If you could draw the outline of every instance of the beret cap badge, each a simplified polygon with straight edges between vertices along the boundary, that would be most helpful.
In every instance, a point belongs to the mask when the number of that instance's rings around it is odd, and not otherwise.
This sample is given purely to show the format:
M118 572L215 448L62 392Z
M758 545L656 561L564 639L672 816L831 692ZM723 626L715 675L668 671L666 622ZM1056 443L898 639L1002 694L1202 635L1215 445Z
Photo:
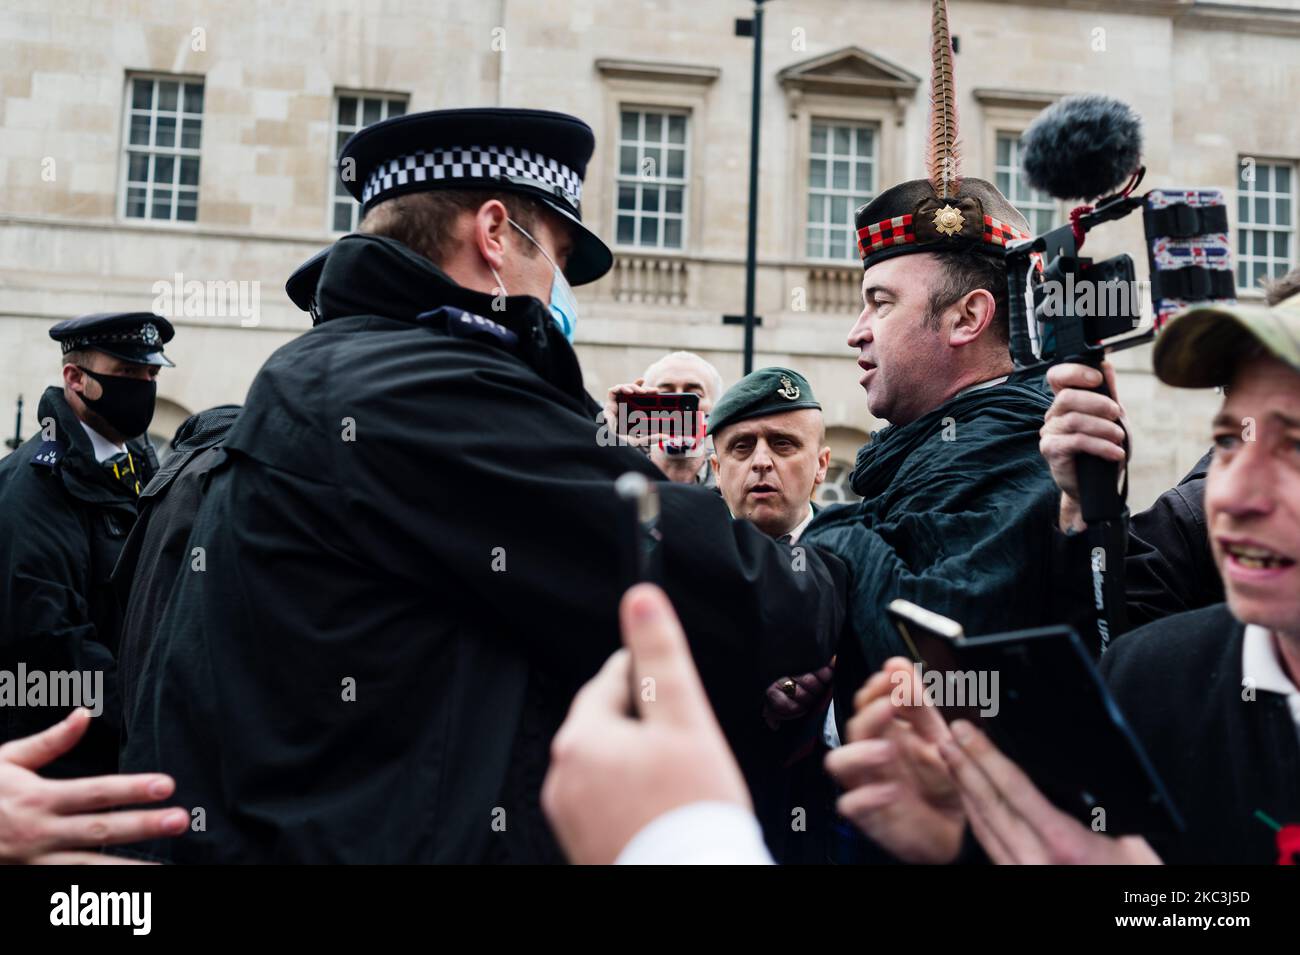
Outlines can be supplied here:
M801 393L799 387L794 384L788 376L782 375L780 379L781 388L776 392L781 396L792 401L798 399Z
M936 231L944 235L954 235L960 232L964 224L964 218L959 210L950 205L945 205L934 212L934 226Z

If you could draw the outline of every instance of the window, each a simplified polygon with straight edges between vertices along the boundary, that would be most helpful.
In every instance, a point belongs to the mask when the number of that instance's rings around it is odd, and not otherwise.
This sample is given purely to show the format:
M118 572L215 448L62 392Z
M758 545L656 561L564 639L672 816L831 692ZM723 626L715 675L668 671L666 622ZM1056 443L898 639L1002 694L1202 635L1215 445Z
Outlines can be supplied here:
M854 219L855 208L873 199L876 191L878 138L874 127L866 125L835 123L814 120L811 125L806 250L808 258L855 261L858 255Z
M407 103L406 97L377 94L338 94L336 98L334 149L329 175L334 183L330 203L330 228L337 232L353 232L358 228L360 205L347 190L338 175L337 162L343 146L352 134L365 127L382 120L405 115Z
M126 115L125 178L123 214L128 218L193 222L197 219L198 193L204 88L203 81L161 77L133 76L129 84L129 108Z
M682 249L684 244L685 200L689 145L687 114L678 112L624 109L620 111L617 188L616 241L619 245L663 249Z
M1237 286L1241 289L1258 289L1261 279L1279 277L1293 267L1295 165L1290 163L1243 162L1238 194L1238 231Z
M1017 133L998 132L997 137L995 173L995 185L1021 213L1027 221L1032 235L1039 235L1053 227L1056 217L1056 203L1049 195L1028 185L1023 172L1020 141Z

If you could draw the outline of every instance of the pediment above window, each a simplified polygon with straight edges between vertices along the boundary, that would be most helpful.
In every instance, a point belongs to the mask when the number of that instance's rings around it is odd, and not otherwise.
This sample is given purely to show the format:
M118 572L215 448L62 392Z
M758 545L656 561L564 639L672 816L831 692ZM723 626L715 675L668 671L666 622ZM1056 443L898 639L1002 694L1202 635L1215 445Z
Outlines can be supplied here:
M922 81L918 76L876 55L855 46L850 46L782 69L777 76L784 88L847 95L871 95L893 98L898 92L912 94Z
M783 68L777 78L793 101L808 93L888 99L894 101L898 123L902 122L907 103L912 99L921 83L921 78L907 70L881 57L855 46L850 46Z

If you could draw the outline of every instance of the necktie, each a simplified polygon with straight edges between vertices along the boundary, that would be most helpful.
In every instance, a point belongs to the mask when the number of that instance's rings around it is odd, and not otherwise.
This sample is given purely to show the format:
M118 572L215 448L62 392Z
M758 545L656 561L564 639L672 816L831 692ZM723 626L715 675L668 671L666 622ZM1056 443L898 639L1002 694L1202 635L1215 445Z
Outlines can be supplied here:
M117 481L127 488L133 496L138 496L141 490L140 477L132 456L129 451L116 454L104 461L101 466Z

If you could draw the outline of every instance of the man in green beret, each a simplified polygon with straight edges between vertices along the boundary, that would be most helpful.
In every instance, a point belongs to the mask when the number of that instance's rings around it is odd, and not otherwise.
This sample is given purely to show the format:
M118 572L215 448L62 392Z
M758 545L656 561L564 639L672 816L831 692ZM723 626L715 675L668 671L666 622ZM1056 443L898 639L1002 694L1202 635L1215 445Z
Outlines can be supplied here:
M825 425L821 409L807 380L795 370L771 366L751 373L726 392L714 408L708 426L715 446L711 461L721 492L733 516L749 521L770 536L793 544L813 517L812 495L825 478L831 452L825 441Z
M726 392L714 408L708 424L715 448L711 461L719 489L733 517L750 522L767 535L793 546L818 511L811 498L825 478L830 459L822 410L806 377L786 367L767 367L749 374ZM829 663L815 671L777 679L766 689L763 716L770 729L782 731L771 743L783 747L782 772L774 774L754 797L756 807L787 820L799 809L805 827L791 830L780 843L770 844L775 857L783 863L823 863L828 829L833 824L832 799L819 764L823 748L817 742L834 670Z

